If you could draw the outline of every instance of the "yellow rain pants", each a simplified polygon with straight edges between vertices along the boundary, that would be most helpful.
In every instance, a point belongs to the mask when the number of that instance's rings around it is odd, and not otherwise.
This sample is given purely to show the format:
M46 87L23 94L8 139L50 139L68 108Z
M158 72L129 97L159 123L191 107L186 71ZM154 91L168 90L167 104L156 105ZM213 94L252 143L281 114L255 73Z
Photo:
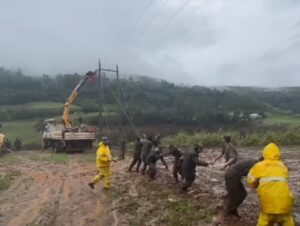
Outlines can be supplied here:
M95 176L92 181L93 184L97 184L99 181L104 180L104 188L108 188L110 187L111 177L112 175L109 167L101 167L100 166L98 175Z
M285 214L268 214L261 212L259 217L257 226L268 226L272 225L273 226L275 222L280 224L280 226L295 226L293 217L291 213Z

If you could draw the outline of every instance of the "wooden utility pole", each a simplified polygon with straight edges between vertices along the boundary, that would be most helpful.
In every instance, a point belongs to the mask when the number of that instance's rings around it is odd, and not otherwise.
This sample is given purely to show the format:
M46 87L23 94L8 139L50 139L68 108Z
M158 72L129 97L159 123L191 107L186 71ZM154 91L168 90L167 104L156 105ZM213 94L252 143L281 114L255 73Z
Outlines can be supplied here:
M98 96L99 112L98 125L98 129L99 135L102 135L101 130L102 132L102 128L101 128L103 120L102 119L102 77L101 72L102 74L101 67L101 63L99 58L98 65ZM100 137L99 138L100 140Z
M118 65L116 65L116 69L111 69L101 68L100 59L99 61L99 94L98 92L99 98L99 122L98 126L99 131L103 131L101 127L102 125L103 127L103 120L102 113L103 105L102 101L103 89L102 80L101 82L102 77L101 73L109 72L116 73L117 81L117 89L118 95L117 95L119 107L119 133L121 133L122 129L122 96L120 83L119 74L119 70Z
M122 108L121 110L122 103L121 90L119 76L119 72L118 63L116 66L117 85L118 93L119 103L120 101L119 108L119 133L123 132L122 131Z

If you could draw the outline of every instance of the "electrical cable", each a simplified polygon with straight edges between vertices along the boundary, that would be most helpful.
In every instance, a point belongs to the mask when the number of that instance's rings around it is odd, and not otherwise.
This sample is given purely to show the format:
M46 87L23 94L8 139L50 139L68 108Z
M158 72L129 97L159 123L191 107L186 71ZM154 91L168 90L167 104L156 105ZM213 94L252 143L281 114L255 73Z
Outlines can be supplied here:
M121 110L125 116L130 125L134 132L136 136L142 135L141 134L141 133L137 127L136 127L134 122L129 116L125 109L122 105L121 101L120 100L117 96L113 91L111 88L112 87L107 86L110 91L117 102Z
M165 29L176 17L189 3L192 0L188 0L175 12L169 19L161 28L154 36L154 37L158 37L158 35L160 35Z
M139 23L142 19L151 5L153 1L154 0L150 0L139 17L135 22L129 29L129 30L125 36L124 37L125 39L129 39L128 38L131 34L134 29Z
M161 6L159 9L148 22L145 26L145 27L142 32L141 32L139 36L141 36L145 33L147 29L151 24L159 15L162 10L163 9L164 9L167 4L169 1L170 0L166 0Z

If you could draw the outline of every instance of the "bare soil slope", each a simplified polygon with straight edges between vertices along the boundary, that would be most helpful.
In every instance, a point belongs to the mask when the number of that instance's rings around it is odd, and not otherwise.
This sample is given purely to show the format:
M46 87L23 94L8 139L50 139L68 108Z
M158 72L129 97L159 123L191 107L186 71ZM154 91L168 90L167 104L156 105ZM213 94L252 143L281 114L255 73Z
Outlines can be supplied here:
M167 172L159 162L159 169L156 181L150 181L148 177L134 172L130 173L126 170L131 158L124 160L112 165L113 177L111 190L104 191L100 183L93 192L90 188L86 185L97 172L94 163L94 154L74 154L70 155L32 152L20 152L15 154L10 154L0 158L0 225L7 226L72 226L83 226L134 225L138 226L145 225L166 225L187 226L191 225L248 226L255 226L259 209L255 192L250 190L247 198L240 208L242 219L223 219L221 215L222 197L224 193L223 173L218 165L206 168L198 167L197 180L188 194L180 194L178 185L173 182L171 171L172 158L167 158L170 168ZM295 213L297 220L300 212L299 202L300 184L299 176L300 154L297 148L283 149L283 158L290 169L291 178L290 182L295 195ZM215 150L206 150L202 155L203 159L209 160L218 154ZM241 157L257 156L257 149L248 149L241 152Z
M0 159L1 163L0 171L2 175L14 172L19 172L9 189L0 194L0 225L15 226L20 225L26 225L30 226L39 225L73 225L96 225L111 225L113 221L109 213L110 207L105 195L101 192L97 193L93 192L87 187L87 183L95 173L93 164L80 161L81 155L70 155L65 163L57 163L44 158L47 154L41 154L21 152L17 154L16 158Z

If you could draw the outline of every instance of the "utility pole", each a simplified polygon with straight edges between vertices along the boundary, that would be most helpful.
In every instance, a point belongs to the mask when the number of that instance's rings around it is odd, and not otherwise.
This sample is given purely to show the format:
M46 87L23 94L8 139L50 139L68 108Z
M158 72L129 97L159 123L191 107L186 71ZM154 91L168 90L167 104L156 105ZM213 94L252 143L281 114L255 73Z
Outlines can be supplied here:
M117 85L118 93L118 97L120 102L119 109L119 133L123 132L122 131L122 111L121 109L122 103L121 90L119 76L119 72L118 63L116 66Z
M102 120L103 122L102 117L102 77L101 72L102 74L101 67L101 63L99 58L98 65L98 99L99 109L98 126L98 130L100 136L100 134L102 135L101 131L102 131L101 125L102 127ZM100 140L100 137L99 138Z
M98 128L99 126L99 132L100 130L103 131L103 129L101 130L102 122L103 122L102 117L102 113L103 105L102 101L103 89L102 80L101 82L102 77L101 73L109 72L112 73L116 73L117 81L117 94L118 92L117 98L120 100L118 101L119 107L119 133L121 133L122 129L122 95L121 91L119 75L119 71L118 64L116 65L116 69L101 68L100 59L99 61L99 94L98 92L99 98L99 123Z

